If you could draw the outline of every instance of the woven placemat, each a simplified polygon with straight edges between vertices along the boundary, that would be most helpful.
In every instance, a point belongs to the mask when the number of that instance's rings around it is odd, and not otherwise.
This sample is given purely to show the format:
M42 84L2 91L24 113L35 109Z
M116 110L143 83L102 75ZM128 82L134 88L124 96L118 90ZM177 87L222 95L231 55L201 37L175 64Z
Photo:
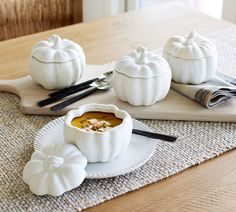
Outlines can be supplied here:
M151 120L141 120L146 124L157 132L178 135L180 139L175 143L170 143L159 141L155 152L152 158L143 166L135 171L125 175L113 178L97 180L85 180L81 186L58 197L43 196L43 197L33 195L29 190L28 186L22 181L22 175L23 167L30 158L33 151L33 141L38 130L55 117L25 115L20 112L19 103L19 98L12 94L0 93L0 142L1 146L0 151L0 211L73 211L88 208L121 195L180 172L189 167L219 155L236 147L236 123L202 122L167 121ZM220 62L220 69L224 68L231 69L236 67L236 44L235 40L236 34L236 28L231 28L218 33L212 34L211 38L217 43L217 47L222 49L219 52Z

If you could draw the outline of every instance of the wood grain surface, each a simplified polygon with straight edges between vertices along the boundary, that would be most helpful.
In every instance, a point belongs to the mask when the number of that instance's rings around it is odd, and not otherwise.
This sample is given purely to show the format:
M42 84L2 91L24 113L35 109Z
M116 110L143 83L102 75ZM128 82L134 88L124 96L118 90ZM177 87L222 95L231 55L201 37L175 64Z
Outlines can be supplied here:
M141 11L128 13L120 16L108 18L99 21L71 26L6 41L0 43L0 79L12 79L27 75L27 61L32 45L39 40L44 39L52 33L56 33L80 43L84 49L87 56L87 62L91 64L99 64L111 61L122 55L126 54L140 44L144 45L151 49L161 47L168 38L174 34L180 34L187 33L193 29L197 29L200 33L207 33L224 29L233 25L226 22L217 20L200 13L192 10L180 4L175 3L173 4L167 4ZM196 211L235 211L236 205L236 151L232 150L224 155L194 167L174 176L141 189L111 200L88 210L89 211Z
M81 22L82 20L82 0L10 0L1 0L0 7L0 40L4 40L25 35L60 27L71 24Z

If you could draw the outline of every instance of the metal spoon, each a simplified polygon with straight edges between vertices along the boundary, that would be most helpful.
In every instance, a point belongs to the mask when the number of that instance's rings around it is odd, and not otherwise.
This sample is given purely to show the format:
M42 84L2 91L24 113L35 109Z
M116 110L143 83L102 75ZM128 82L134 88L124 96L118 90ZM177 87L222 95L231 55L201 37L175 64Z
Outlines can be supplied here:
M49 94L50 97L45 99L38 102L37 103L38 106L43 107L50 104L54 103L68 96L73 94L87 89L95 86L92 86L94 81L98 81L107 82L112 80L112 78L113 72L111 71L107 72L106 72L100 75L99 78L95 78L84 82L70 87L66 88L63 89Z
M112 83L111 78L112 80L112 74L108 74L107 77L103 78L99 78L90 84L89 83L89 87L93 87L94 88L87 90L89 91L83 92L83 93L66 100L60 103L55 105L50 108L53 111L58 111L63 109L69 105L88 96L93 93L99 90L107 90L111 88L112 87Z

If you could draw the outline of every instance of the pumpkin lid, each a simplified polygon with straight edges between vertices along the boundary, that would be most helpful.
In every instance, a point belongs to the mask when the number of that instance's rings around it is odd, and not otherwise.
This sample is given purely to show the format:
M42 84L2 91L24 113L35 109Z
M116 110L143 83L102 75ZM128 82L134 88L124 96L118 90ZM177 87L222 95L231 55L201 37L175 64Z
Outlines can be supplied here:
M170 71L170 68L168 63L165 59L154 52L148 51L143 47L138 47L137 50L131 53L127 56L124 56L119 59L116 63L114 68L116 72L120 73L132 78L151 78L160 76Z
M217 54L217 52L215 44L206 38L200 35L197 32L193 31L187 36L174 36L167 41L165 45L163 50L164 54L166 53L172 56L184 59L200 59L208 57Z
M50 35L47 40L41 41L34 45L32 49L31 56L37 60L41 62L50 63L62 63L67 62L74 59L78 56L78 52L80 52L84 55L82 48L76 43L70 40L66 39L62 39L57 35Z
M84 180L86 176L85 168L87 164L87 160L75 146L71 144L64 143L62 144L48 146L44 148L40 151L36 151L32 154L31 159L25 166L23 172L23 181L28 184L30 189L34 194L39 195L44 195L48 194L54 196L60 196L65 192L75 188L79 186Z

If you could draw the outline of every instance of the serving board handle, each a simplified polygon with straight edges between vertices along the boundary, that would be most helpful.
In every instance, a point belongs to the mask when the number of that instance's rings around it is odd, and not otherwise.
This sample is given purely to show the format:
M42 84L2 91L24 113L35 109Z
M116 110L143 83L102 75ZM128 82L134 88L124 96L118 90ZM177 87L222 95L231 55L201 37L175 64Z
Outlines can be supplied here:
M19 96L20 98L21 96L21 92L25 87L29 79L29 76L26 76L21 78L10 80L0 80L0 92L7 92L15 94Z

